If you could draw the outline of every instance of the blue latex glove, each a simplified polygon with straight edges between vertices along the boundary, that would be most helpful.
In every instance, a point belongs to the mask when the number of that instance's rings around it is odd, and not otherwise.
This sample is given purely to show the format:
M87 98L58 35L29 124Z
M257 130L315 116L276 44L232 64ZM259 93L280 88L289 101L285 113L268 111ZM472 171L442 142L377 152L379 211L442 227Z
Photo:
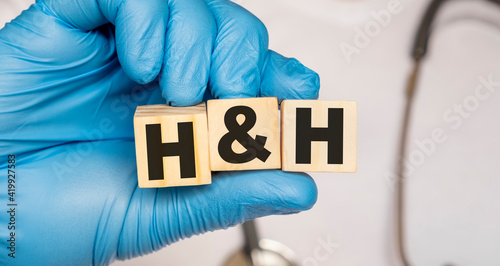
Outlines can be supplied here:
M137 182L132 118L137 105L165 103L181 106L198 104L204 97L227 98L273 96L280 98L317 98L319 88L318 75L293 59L289 59L269 50L267 32L262 23L247 11L233 3L221 0L40 0L0 31L0 200L1 215L0 224L0 264L15 263L26 265L70 265L107 264L116 259L126 259L146 254L186 237L235 225L254 218L268 215L294 213L311 208L317 197L316 185L307 174L276 171L227 172L215 174L211 186L152 189L138 189ZM9 258L7 224L11 218L7 211L7 167L9 154L15 154L16 259Z

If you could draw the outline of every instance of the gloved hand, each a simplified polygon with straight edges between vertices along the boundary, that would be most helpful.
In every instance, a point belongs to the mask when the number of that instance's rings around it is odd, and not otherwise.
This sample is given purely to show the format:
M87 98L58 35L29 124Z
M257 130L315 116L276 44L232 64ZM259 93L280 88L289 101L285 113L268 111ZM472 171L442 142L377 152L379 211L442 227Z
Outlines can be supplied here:
M311 208L317 197L316 185L307 174L270 171L226 172L213 175L213 184L204 186L154 189L137 188L137 180L132 117L137 105L165 103L178 106L195 105L205 97L226 98L273 96L280 98L317 98L319 88L318 75L293 59L289 59L269 50L266 29L258 19L236 4L222 0L39 0L0 31L0 171L1 175L0 264L45 265L74 265L107 264L116 259L126 259L146 254L187 237L235 225L247 220L267 215L294 213ZM15 156L15 194L7 195L8 154ZM11 220L6 203L16 203L15 230L8 230L7 225ZM8 258L7 240L15 232L16 259Z

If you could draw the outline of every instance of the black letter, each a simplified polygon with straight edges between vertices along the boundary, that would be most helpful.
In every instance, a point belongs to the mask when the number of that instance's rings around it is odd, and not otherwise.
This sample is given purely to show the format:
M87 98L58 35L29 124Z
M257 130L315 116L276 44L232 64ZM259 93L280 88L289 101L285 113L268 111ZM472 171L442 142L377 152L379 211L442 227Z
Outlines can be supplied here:
M178 142L174 143L162 143L161 130L161 124L156 124L146 125L146 133L148 164L149 180L160 180L164 179L163 157L172 156L179 156L180 166L180 174L181 178L192 178L196 177L196 171L194 149L194 145L193 122L183 122L178 124Z
M312 128L311 121L311 108L296 108L296 164L311 164L311 141L324 141L328 142L328 164L343 164L343 117L344 112L343 108L328 108L328 128Z
M218 149L220 157L227 162L236 164L241 163L246 163L253 160L256 157L264 163L271 154L264 146L268 137L257 135L254 140L247 132L256 124L256 115L254 110L247 106L234 106L227 110L224 119L225 125L229 132L223 136L219 142ZM234 141L238 141L246 150L245 152L238 154L233 151L231 146ZM241 126L236 119L239 114L244 115L245 119Z

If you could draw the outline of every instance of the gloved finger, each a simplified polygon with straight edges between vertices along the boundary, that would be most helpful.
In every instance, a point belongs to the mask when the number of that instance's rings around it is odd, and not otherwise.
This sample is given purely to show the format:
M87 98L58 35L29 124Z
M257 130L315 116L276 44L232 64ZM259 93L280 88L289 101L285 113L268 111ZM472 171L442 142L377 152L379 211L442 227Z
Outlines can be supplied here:
M261 78L260 96L267 97L277 97L279 101L286 99L317 99L319 95L320 83L319 75L299 62L299 61L294 58L287 58L271 50L268 50Z
M166 245L191 236L219 229L224 229L255 218L270 215L295 213L309 209L315 204L317 197L317 189L314 181L305 173L287 173L277 170L266 171L226 172L220 173L213 177L213 183L207 186L153 189L140 189L136 190L129 206L118 248L118 259L125 259L149 253Z
M144 84L154 80L160 71L163 58L163 52L165 41L165 34L168 18L168 3L164 0L99 0L95 1L79 0L39 0L38 2L46 12L52 14L65 22L67 26L85 30L91 30L109 22L115 24L116 43L117 53L123 69L131 79L139 83Z
M209 85L212 95L216 98L235 98L254 97L258 96L261 82L261 73L268 48L268 35L267 30L260 20L243 8L227 0L210 0L206 3L212 11L217 22L218 32L212 57L212 61Z
M160 75L160 85L164 97L169 105L178 106L185 106L197 104L202 101L208 83L212 50L217 30L214 18L211 12L203 0L172 0L170 4L170 19L168 23L164 61L162 71Z
M167 28L169 10L167 2L164 0L147 1L141 0L124 0L119 7L115 20L116 30L116 42L117 54L123 69L132 80L141 84L145 84L150 82L158 76L162 65L165 42L165 32Z

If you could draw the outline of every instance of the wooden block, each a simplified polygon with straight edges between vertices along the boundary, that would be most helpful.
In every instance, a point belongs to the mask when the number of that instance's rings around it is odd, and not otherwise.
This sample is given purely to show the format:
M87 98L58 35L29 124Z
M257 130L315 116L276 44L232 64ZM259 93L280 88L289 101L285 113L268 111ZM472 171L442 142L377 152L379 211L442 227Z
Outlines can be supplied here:
M305 100L284 100L281 105L282 164L283 171L326 172L336 172L349 173L356 172L357 158L357 103L350 101L327 101Z
M171 107L167 105L160 105L138 106L134 116L134 124L138 180L140 188L202 185L211 183L211 172L209 168L208 135L207 120L205 103L190 107Z
M207 102L210 150L210 163L212 171L225 171L259 169L277 169L281 167L280 150L279 121L278 99L271 97L266 98L227 99L219 100L211 100Z

